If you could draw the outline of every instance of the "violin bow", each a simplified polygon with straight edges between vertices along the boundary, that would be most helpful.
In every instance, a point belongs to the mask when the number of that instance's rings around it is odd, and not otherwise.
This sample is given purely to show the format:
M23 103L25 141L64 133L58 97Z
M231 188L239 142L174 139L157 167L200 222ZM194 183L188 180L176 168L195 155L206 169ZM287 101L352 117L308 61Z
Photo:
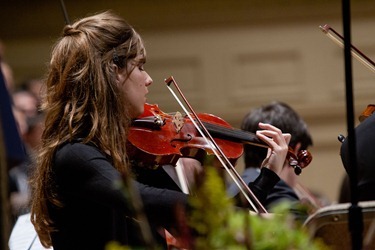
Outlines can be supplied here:
M183 94L173 76L171 76L165 80L166 85L173 96L187 115L203 138L205 139L208 145L210 145L215 155L225 169L243 194L244 196L256 213L268 213L267 211L241 177L229 160L225 155L221 149L214 140L211 135L201 121L196 113ZM186 104L190 110L190 113L187 109L170 86L172 82L175 87ZM190 115L193 114L194 118Z
M357 48L353 45L351 43L350 48L352 56L368 68L375 73L375 63L368 57ZM344 48L344 38L340 34L327 24L319 26L319 27L324 34L326 35L333 41L341 47Z

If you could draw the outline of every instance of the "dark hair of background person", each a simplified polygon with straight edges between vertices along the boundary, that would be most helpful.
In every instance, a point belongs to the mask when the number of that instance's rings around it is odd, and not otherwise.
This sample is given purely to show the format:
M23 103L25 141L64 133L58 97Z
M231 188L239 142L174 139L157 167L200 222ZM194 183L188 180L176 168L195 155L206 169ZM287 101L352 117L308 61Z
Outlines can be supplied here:
M271 103L252 110L243 118L241 129L250 132L255 133L259 128L258 126L259 122L268 123L273 125L281 129L283 133L290 133L292 136L289 146L293 148L299 143L301 143L301 150L304 150L313 145L313 141L306 124L303 120L290 106L285 103L277 101L270 102ZM268 150L265 148L248 144L245 144L244 151L245 163L246 167L259 167L265 158Z

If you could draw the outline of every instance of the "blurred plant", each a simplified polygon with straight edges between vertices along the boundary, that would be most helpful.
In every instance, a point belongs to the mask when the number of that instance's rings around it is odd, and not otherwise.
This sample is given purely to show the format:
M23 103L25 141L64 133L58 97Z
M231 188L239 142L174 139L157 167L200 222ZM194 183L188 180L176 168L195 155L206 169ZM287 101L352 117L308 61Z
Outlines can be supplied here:
M106 246L105 250L133 250L135 249L127 246L124 246L116 242L109 242Z
M179 222L183 224L187 223L194 232L194 236L192 241L191 235L181 235L180 241L189 240L191 248L198 250L205 249L258 250L323 250L330 249L323 242L315 239L311 239L307 231L296 217L296 209L307 209L303 207L293 207L288 203L283 203L273 209L270 214L261 215L249 212L248 210L240 208L234 206L234 201L229 198L226 193L223 181L214 167L205 167L205 172L198 179L194 192L195 195L190 195L189 202L191 209L190 214L182 213L183 218L179 218ZM131 248L126 246L122 246L115 242L111 242L107 245L106 250L116 250L143 249L141 248ZM158 249L158 245L156 247L152 249Z
M323 242L310 238L308 233L294 217L291 212L291 204L287 203L283 203L275 207L268 216L263 216L249 213L247 210L236 208L226 194L223 182L213 167L206 167L205 175L202 181L198 182L196 194L190 198L190 203L193 209L190 218L188 218L190 226L195 229L198 235L195 240L194 245L194 249L249 249L260 250L277 249L290 250L288 249L318 250L329 249Z

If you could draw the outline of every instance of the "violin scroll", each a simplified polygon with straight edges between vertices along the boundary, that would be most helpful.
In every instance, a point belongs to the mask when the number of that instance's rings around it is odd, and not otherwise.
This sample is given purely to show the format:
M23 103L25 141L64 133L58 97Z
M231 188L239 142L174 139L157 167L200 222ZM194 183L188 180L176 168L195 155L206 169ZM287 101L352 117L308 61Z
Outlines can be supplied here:
M310 164L312 160L312 156L310 152L306 150L301 150L299 151L297 156L295 155L291 149L289 149L287 156L287 160L289 160L289 165L294 168L294 171L296 175L300 175L302 171L302 169L306 167Z

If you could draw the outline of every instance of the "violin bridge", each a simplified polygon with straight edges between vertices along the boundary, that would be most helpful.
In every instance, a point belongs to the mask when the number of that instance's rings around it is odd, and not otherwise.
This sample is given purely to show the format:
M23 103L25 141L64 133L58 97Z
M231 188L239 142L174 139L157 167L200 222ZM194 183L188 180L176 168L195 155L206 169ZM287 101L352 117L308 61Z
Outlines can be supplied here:
M184 124L184 120L182 119L184 119L181 113L177 111L173 117L172 116L172 121L176 130L176 133L179 133L181 130Z

